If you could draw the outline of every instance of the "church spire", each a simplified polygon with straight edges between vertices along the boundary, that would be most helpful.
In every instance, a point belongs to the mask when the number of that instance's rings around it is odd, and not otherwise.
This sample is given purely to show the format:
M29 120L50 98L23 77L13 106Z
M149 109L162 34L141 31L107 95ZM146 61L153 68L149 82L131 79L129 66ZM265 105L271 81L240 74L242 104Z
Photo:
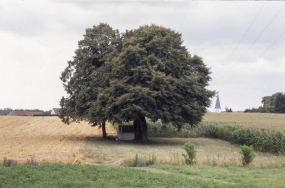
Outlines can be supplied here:
M219 92L217 92L217 97L216 95L217 98L215 107L215 111L218 112L222 112L222 111L219 98Z

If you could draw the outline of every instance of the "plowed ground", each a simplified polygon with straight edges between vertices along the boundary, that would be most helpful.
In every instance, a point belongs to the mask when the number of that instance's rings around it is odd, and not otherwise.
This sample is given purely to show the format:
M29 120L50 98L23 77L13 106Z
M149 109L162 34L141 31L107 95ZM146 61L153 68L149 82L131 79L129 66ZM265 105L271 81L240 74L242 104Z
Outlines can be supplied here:
M63 124L58 117L32 117L10 116L0 116L0 162L5 157L13 159L19 162L24 162L34 157L37 162L57 162L70 163L76 159L81 160L82 156L79 150L84 146L88 138L101 137L103 131L97 127L92 127L86 122L76 123L74 122L69 125ZM107 133L112 134L116 134L115 130L111 124L107 122Z

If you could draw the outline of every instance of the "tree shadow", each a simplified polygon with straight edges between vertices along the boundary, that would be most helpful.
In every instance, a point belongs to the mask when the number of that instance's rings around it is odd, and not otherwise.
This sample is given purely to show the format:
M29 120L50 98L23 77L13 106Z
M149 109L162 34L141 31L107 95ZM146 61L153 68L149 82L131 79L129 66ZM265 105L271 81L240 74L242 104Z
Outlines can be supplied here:
M122 140L118 140L114 137L103 139L104 138L97 136L99 137L86 137L87 142L88 142L91 144L100 144L109 145L107 144L114 145L130 145L135 146L133 145L142 146L180 146L189 140L186 138L171 138L153 137L149 138L147 141L137 140L132 140L128 141Z

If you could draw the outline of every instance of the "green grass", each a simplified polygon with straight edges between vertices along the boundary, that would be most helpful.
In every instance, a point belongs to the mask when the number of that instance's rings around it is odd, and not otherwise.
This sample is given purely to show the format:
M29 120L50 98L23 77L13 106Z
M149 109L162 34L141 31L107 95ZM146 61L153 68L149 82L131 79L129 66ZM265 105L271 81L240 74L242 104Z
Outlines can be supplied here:
M284 187L285 183L285 172L284 168L257 168L237 167L233 167L205 166L207 165L199 166L196 165L192 166L188 166L166 165L161 165L157 165L151 166L152 169L161 170L160 172L164 171L168 173L177 174L183 176L189 176L194 179L201 180L206 180L214 182L218 182L224 184L228 184L228 187L259 187L257 188L266 187Z
M84 165L76 165L50 164L47 164L38 166L24 165L9 167L0 167L0 187L6 188L13 187L27 187L31 188L36 187L66 187L64 188L73 187L79 188L80 187L228 187L221 183L212 181L195 179L186 179L180 175L159 173L147 172L143 170L126 168Z
M4 167L0 166L0 188L21 187L30 187L28 188L39 187L43 188L46 187L105 187L217 187L221 188L225 187L284 187L285 181L284 177L285 173L284 169L280 168L256 168L230 167L196 166L155 165L150 167L142 168L133 168L111 167L102 166L82 165L44 164L39 166L25 165L21 165L10 167Z

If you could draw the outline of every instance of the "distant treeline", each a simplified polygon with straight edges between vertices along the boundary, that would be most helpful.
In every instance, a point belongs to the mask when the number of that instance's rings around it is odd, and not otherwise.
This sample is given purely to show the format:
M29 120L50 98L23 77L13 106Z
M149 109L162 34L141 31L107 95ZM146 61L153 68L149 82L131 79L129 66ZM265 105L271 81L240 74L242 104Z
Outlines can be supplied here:
M13 110L10 108L3 108L5 109L0 109L0 115L7 115Z
M31 111L38 112L42 112L42 115L51 115L51 110L47 111L36 109L13 109L16 111ZM7 115L12 111L14 110L10 108L3 108L5 109L0 109L0 115Z
M270 96L264 96L262 99L263 106L261 106L258 108L247 109L243 112L247 112L268 113L285 113L285 93L279 92L278 92Z

